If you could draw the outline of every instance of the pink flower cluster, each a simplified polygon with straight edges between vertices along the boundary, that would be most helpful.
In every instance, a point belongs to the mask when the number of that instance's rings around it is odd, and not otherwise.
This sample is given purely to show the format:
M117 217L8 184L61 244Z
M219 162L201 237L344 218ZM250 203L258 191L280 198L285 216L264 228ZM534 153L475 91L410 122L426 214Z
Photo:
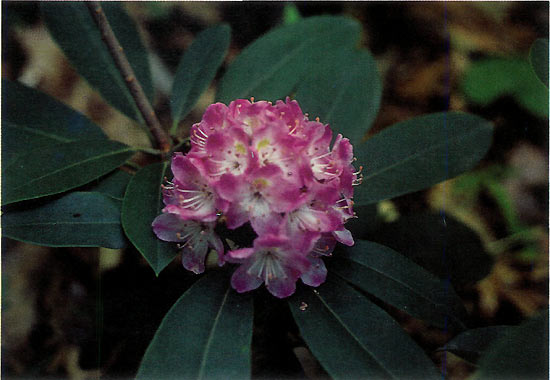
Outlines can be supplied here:
M337 241L350 246L354 244L351 234L343 225L354 215L352 209L353 186L361 181L351 164L354 159L351 143L340 135L336 137L331 150L332 133L330 127L317 121L309 121L296 102L288 98L275 104L264 101L235 100L227 106L218 102L209 106L200 123L193 125L191 132L191 150L185 155L177 153L173 156L171 168L175 178L163 186L165 208L153 223L154 232L162 240L179 242L183 250L182 260L185 268L196 273L204 272L204 262L210 246L217 251L221 265L225 262L240 264L232 276L231 285L239 292L251 291L264 283L273 295L282 298L293 294L298 279L311 286L317 286L324 282L327 271L321 257L330 255ZM249 222L257 235L251 247L243 247L224 253L223 243L213 230L217 223L225 223L228 229L236 229Z

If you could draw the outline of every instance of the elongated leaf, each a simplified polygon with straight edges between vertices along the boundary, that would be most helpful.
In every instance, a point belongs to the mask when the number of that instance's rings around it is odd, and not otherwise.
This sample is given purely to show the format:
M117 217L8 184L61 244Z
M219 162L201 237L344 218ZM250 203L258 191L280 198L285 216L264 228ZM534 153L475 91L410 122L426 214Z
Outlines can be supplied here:
M448 216L443 217L435 214L420 214L417 213L400 217L396 222L382 225L364 238L387 246L407 257L430 272L443 279L449 278L456 288L472 285L489 274L492 267L492 258L485 251L482 243L478 235L463 224Z
M520 325L509 334L505 335L491 344L487 352L479 361L479 369L472 378L473 380L494 379L510 380L515 379L548 379L549 375L548 361L549 353L548 336L549 332L548 325L548 309Z
M114 172L107 175L92 182L87 190L101 193L114 199L122 202L128 184L132 177L132 175L122 170L115 170Z
M185 117L195 104L198 99L214 78L216 72L221 64L229 46L231 33L228 25L224 24L207 29L200 33L189 48L185 53L177 69L172 88L171 105L173 123L176 127L178 122Z
M309 347L326 371L335 379L363 378L424 379L436 379L440 377L433 363L391 317L379 307L341 280L329 277L326 282L317 290L305 287L290 299L290 307L302 335Z
M50 32L76 70L94 87L101 93L105 100L131 118L138 121L143 120L123 79L101 38L101 35L85 4L81 2L43 2L41 6L45 21ZM153 99L153 90L151 76L146 51L141 41L135 24L126 13L120 3L112 2L103 2L102 6L109 22L149 100Z
M148 165L136 173L129 183L123 200L122 217L122 222L124 230L129 239L149 263L157 275L172 261L177 254L176 244L162 241L156 237L152 229L152 223L155 217L160 215L163 207L161 185L168 169L168 162Z
M440 351L449 351L456 355L461 357L473 363L477 362L480 356L484 354L491 343L507 334L510 334L516 328L513 326L490 326L488 327L478 328L464 331L450 341L443 347L437 350Z
M102 247L118 249L125 247L125 241L120 222L120 209L116 202L101 193L91 192L72 192L52 202L19 211L8 212L2 215L2 227L4 236L33 244L58 247Z
M253 308L251 294L238 294L231 288L229 278L223 273L210 273L196 283L181 296L164 318L144 356L137 375L137 379L250 379L250 349L252 334Z
M549 40L540 38L536 40L531 47L529 55L529 59L533 69L540 80L548 89L549 83Z
M337 252L330 261L329 269L347 281L387 303L406 312L412 316L426 321L443 328L448 326L458 329L465 328L461 320L465 314L463 306L450 284L439 279L391 249L387 247L368 241L358 240L353 247Z
M34 150L40 147L47 145L86 139L106 138L101 129L90 121L83 115L57 101L53 98L39 91L18 83L3 79L2 84L2 157L4 165L17 154Z
M308 18L296 23L279 27L263 36L244 49L231 65L222 80L217 97L219 101L226 103L237 98L245 98L253 96L260 100L273 100L280 99L290 94L302 76L307 73L312 63L331 54L336 48L354 45L359 36L360 27L356 21L342 17L324 16Z
M358 51L350 48L346 48L338 51L326 61L322 60L311 73L306 76L305 80L300 82L297 89L296 98L304 111L315 117L319 117L323 123L329 123L333 131L340 133L349 138L352 143L359 143L368 130L378 111L381 96L382 86L375 62L371 55L365 50Z
M2 167L2 204L6 204L29 199L55 194L72 189L85 184L117 168L133 155L133 149L118 142L102 139L97 140L86 140L50 145L18 155L8 166Z
M451 178L473 167L486 153L491 143L492 127L490 123L479 117L469 114L450 112L452 113L437 113L415 118L395 124L369 139L363 144L355 147L354 152L358 159L358 163L364 167L363 183L355 188L354 201L360 206L426 188L444 180Z

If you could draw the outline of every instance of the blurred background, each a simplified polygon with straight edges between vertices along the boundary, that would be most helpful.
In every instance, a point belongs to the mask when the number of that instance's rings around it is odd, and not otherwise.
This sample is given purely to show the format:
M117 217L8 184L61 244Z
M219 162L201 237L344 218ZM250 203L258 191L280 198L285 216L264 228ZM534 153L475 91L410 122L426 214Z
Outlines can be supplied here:
M379 203L376 207L357 211L362 218L352 226L357 235L389 245L440 276L448 276L470 312L470 327L518 324L548 305L548 92L533 75L528 61L529 47L538 38L548 38L548 2L309 2L291 4L282 2L129 2L124 6L137 23L150 53L150 61L157 92L155 107L163 124L170 125L168 101L172 79L182 54L201 30L224 21L232 27L232 42L221 71L188 117L181 122L181 137L199 119L207 105L213 102L217 82L227 66L245 46L270 29L298 18L321 14L343 14L356 19L364 25L361 45L372 51L384 84L380 111L370 135L398 121L426 113L451 110L475 113L495 123L493 145L484 160L471 172L426 190ZM196 278L175 261L157 277L133 247L123 250L39 247L2 238L2 376L6 378L131 378L164 313ZM146 134L130 120L104 102L72 68L43 25L37 2L2 2L2 78L19 81L43 91L87 115L112 138L133 145L148 145ZM321 378L325 376L301 342L291 319L259 314L253 340L253 376L257 378ZM391 309L392 314L437 363L445 367L449 379L466 379L476 367L453 355L434 352L453 336ZM441 266L441 250L447 249L447 263Z

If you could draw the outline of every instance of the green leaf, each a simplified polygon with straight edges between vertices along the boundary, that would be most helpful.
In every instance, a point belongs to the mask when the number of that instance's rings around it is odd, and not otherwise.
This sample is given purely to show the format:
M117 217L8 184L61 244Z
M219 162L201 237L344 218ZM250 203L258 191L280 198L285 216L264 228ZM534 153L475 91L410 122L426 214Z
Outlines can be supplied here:
M323 123L329 123L333 131L340 133L349 138L352 143L359 143L368 130L378 111L382 90L382 86L375 62L371 55L365 50L356 51L350 48L337 50L328 60L320 60L321 64L316 65L298 86L296 97L302 109L314 117L319 117Z
M310 63L331 55L336 48L347 46L352 46L358 41L360 26L356 21L344 17L326 16L308 18L294 24L280 26L255 41L247 47L241 53L229 67L220 84L217 99L226 104L235 99L253 96L260 100L273 100L280 99L290 94L303 75L307 73L310 67Z
M50 32L76 70L89 82L91 86L97 89L106 101L134 120L141 122L142 117L133 99L106 46L102 40L101 35L85 4L81 2L42 2L41 7L46 24ZM114 2L103 2L102 6L106 16L136 75L150 101L153 99L153 89L147 53L140 39L138 30L134 22L126 13L120 3Z
M122 215L122 224L126 235L151 266L157 276L174 258L178 254L176 244L162 241L156 237L152 229L152 223L156 216L160 215L163 206L161 185L168 169L168 162L147 165L137 172L131 180L127 187L123 202Z
M133 149L121 143L104 139L97 140L86 140L50 145L18 155L9 165L2 167L2 204L6 204L24 200L32 199L63 192L85 184L117 168L133 155Z
M4 236L21 241L39 245L58 247L103 247L117 249L125 247L126 243L120 223L120 209L116 202L101 193L93 192L73 192L51 202L17 211L7 212L2 215L2 227Z
M540 80L548 89L549 83L549 40L541 38L536 40L531 47L529 55L529 60L533 69Z
M303 287L289 301L290 307L301 333L309 348L327 372L335 379L344 379L355 378L360 379L375 378L412 379L438 379L440 376L434 365L421 349L386 312L341 280L329 276L326 283L316 290Z
M449 278L455 287L463 287L474 284L488 275L492 267L492 259L485 251L483 244L477 234L461 223L447 215L443 219L442 215L430 214L415 214L402 216L395 222L382 225L375 231L368 234L365 238L387 246L402 254L442 279Z
M251 294L238 294L231 288L228 276L224 272L217 271L208 274L196 283L180 297L164 318L145 354L137 374L137 379L250 379L251 357L250 347L252 336L253 308Z
M100 128L78 112L64 105L48 95L19 83L3 79L2 84L2 156L3 164L7 165L9 160L21 153L31 151L43 146L48 145L79 140L105 138L106 137Z
M534 114L541 117L548 117L548 89L541 82L535 73L527 60L521 59L497 58L488 58L477 62L472 65L466 73L462 84L462 88L465 94L471 102L484 106L488 105L500 97L508 95L513 97L521 105Z
M482 118L464 113L452 112L450 113L437 113L419 117L395 124L383 130L361 145L355 147L355 153L358 159L358 164L364 167L362 184L355 188L354 198L355 204L362 205L372 203L423 189L455 176L473 167L486 153L491 143L492 125Z
M90 191L99 192L116 200L122 201L128 184L132 177L132 175L125 171L121 170L115 170L114 172L107 175L92 182L87 190Z
M510 334L506 334L491 344L485 355L479 360L479 369L472 378L473 380L492 379L512 380L519 379L548 379L549 375L548 366L549 349L548 342L548 309L515 328Z
M491 343L497 339L511 333L517 327L511 326L488 326L464 331L455 337L441 348L437 351L448 351L473 363L476 363L480 356L484 354Z
M347 281L387 303L409 314L414 317L431 323L436 326L441 328L449 326L458 329L463 329L464 325L461 320L466 314L463 305L450 284L439 279L403 256L389 248L369 241L357 240L353 247L347 247L340 252L336 252L333 258L327 262L331 271Z
M186 116L213 79L219 67L222 63L230 43L231 31L229 25L224 24L207 29L200 33L189 48L185 53L177 69L172 88L171 105L173 124L173 129L177 127L179 121Z

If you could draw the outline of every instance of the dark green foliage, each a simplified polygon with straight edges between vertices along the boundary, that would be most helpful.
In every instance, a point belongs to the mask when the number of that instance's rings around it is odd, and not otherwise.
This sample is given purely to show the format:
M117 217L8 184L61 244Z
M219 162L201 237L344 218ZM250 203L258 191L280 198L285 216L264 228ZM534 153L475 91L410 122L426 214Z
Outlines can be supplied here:
M373 240L392 248L442 279L449 279L455 287L462 287L476 283L488 275L492 267L492 259L485 251L482 243L476 233L449 216L430 214L413 214L402 217L396 222L381 225L377 230L368 234Z
M251 294L238 295L231 287L227 274L218 270L206 275L183 294L166 315L156 333L144 356L137 375L137 379L250 379L251 355L250 348L252 337L253 308Z
M320 16L308 18L296 23L279 27L261 37L245 48L229 67L220 84L217 96L218 100L226 104L235 99L253 96L260 100L269 100L273 101L289 96L301 78L309 72L310 66L326 55L331 55L336 48L347 46L352 47L358 39L360 28L357 22L347 18L339 17Z
M453 113L437 113L411 119L391 126L369 139L363 144L353 147L358 160L357 165L363 165L363 183L355 189L354 200L357 205L364 205L426 188L444 180L451 178L473 167L486 153L491 143L492 127L490 123L480 117L463 113L451 112Z
M2 204L6 204L64 192L85 184L117 168L133 155L132 148L114 141L103 139L59 143L42 147L32 151L27 151L18 155L7 165L2 167Z
M122 201L128 184L132 177L132 175L122 170L115 170L114 172L107 175L91 183L87 190L92 191L99 192L112 198L118 201Z
M3 79L2 84L2 157L3 165L7 165L16 155L37 149L37 148L58 143L89 139L106 138L101 129L90 121L83 115L60 103L51 97L39 91L18 83Z
M142 117L135 104L133 99L106 46L102 41L100 33L87 8L83 2L43 2L41 6L44 18L50 32L76 70L95 88L101 93L105 100L131 118L137 121L141 121ZM125 12L121 3L113 2L103 2L102 6L114 32L149 100L153 100L153 89L147 53L140 39L138 31L134 22Z
M426 321L441 328L449 326L455 329L464 329L462 320L466 314L461 302L450 284L439 279L391 249L387 247L368 241L358 240L353 247L346 248L341 251L335 252L334 257L330 261L329 270L368 293L393 306L415 317Z
M473 376L473 380L492 379L500 379L504 380L521 379L539 380L548 379L549 374L548 367L549 348L548 343L548 310L545 310L538 315L530 319L492 343L479 362L479 369Z
M496 340L514 331L515 327L513 326L491 326L487 327L479 328L464 331L450 341L437 351L448 351L469 361L474 363L486 352L488 347Z
M195 39L193 43L185 53L179 65L173 82L171 100L171 105L173 125L177 127L178 122L185 117L195 104L201 95L213 79L218 69L221 64L229 46L231 33L229 26L225 24L210 28L200 33Z
M415 343L387 313L344 282L329 275L328 281L317 289L303 288L290 298L290 307L303 337L313 353L327 372L335 379L363 378L422 379L438 379L439 375L433 363Z
M2 217L2 229L5 236L18 240L39 245L61 247L90 247L123 248L126 244L120 222L120 207L118 203L107 196L97 192L73 192L51 202L18 211L7 212Z
M157 275L173 260L177 253L176 244L165 242L158 239L153 232L151 224L156 216L160 215L163 206L161 185L168 169L168 162L148 165L137 172L128 185L124 198L122 210L122 224L125 232L129 239L145 258Z
M319 61L302 81L298 85L296 97L303 111L310 113L310 118L319 117L321 122L330 124L334 134L340 133L354 144L359 143L372 124L378 111L382 90L382 86L375 61L367 50L356 50L349 48L344 48L333 52Z

